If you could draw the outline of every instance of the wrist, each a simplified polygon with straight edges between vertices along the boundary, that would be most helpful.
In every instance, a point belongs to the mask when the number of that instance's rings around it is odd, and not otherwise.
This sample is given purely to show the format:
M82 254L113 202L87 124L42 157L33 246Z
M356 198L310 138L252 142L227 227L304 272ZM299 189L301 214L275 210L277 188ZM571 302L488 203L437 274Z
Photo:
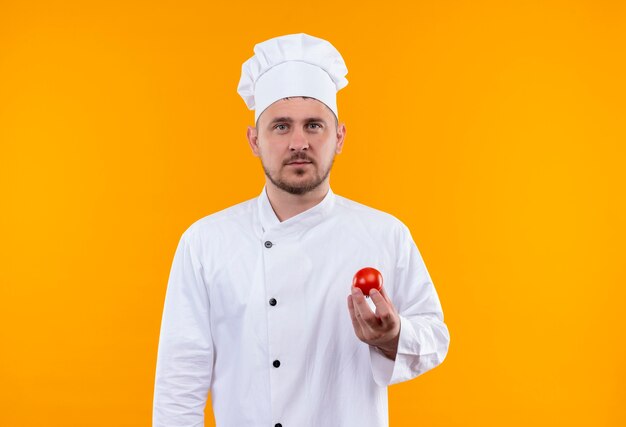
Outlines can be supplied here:
M377 346L375 347L381 351L386 357L392 360L395 360L399 343L400 331L399 329L394 338L388 342Z
M384 345L375 346L386 356L386 357L392 360L395 360L397 352L399 339L399 332L398 335L390 342Z
M397 352L392 350L386 349L379 346L376 346L377 349L387 358L395 361L396 355Z

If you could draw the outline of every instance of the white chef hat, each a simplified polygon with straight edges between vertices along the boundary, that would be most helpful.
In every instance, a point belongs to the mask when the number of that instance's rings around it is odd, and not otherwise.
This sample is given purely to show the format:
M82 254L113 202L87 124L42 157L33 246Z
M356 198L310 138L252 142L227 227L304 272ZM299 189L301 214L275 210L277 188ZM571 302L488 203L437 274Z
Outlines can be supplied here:
M343 58L334 46L325 40L302 33L276 37L257 44L254 48L255 55L242 64L242 72L237 91L243 98L248 108L255 111L255 124L262 112L274 102L285 97L304 96L315 98L329 107L337 117L336 92L348 84L346 77L347 69Z

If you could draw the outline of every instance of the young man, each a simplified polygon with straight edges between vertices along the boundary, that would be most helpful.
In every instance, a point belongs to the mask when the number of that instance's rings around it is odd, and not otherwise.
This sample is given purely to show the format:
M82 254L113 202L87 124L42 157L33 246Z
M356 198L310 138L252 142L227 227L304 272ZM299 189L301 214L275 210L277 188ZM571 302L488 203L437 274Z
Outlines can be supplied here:
M270 39L255 46L255 55L244 63L238 91L250 109L255 109L255 127L248 127L247 136L253 154L260 158L267 180L260 196L197 220L183 233L174 256L164 306L156 369L153 427L201 427L209 390L217 427L351 427L382 427L388 425L387 386L414 378L440 364L448 352L449 336L438 297L420 254L406 226L394 217L332 193L328 179L335 155L341 152L347 128L337 120L336 92L347 84L345 63L337 50L328 42L302 33ZM358 288L351 289L354 273L365 267L374 267L382 273L384 285L380 292L371 291L369 301Z

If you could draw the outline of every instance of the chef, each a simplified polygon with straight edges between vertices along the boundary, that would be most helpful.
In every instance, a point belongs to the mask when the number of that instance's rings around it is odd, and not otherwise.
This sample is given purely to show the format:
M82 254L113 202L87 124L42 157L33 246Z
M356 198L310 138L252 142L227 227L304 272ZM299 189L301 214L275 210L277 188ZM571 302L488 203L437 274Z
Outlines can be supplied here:
M255 110L255 127L248 126L247 137L253 155L259 157L265 174L265 184L259 196L197 220L182 233L173 259L165 297L158 349L153 406L153 427L203 427L204 411L209 394L217 427L388 427L387 386L417 377L442 363L448 351L449 335L438 296L422 258L406 225L391 215L340 196L330 189L329 179L334 157L341 152L346 134L345 124L338 121L336 92L347 85L347 68L341 55L328 41L301 33L272 38L256 45L253 56L243 64L238 90L249 109ZM381 271L384 287L367 295L351 285L355 273L366 266Z

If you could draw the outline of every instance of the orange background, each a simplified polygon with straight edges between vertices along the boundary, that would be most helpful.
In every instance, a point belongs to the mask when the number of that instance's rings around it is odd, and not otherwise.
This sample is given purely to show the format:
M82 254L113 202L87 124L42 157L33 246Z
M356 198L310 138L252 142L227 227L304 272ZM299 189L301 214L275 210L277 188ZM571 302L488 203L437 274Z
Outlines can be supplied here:
M149 426L160 320L169 270L180 234L196 219L261 193L263 173L244 136L254 117L236 91L242 63L253 54L253 44L278 35L303 32L332 41L347 61L349 85L338 94L339 114L348 131L343 153L336 160L331 181L334 192L393 214L409 225L438 291L452 338L448 357L441 366L415 380L390 387L391 426L626 426L625 262L626 8L622 1L541 1L295 2L121 1L0 1L0 262L0 426L7 427ZM213 426L209 407L206 425Z

